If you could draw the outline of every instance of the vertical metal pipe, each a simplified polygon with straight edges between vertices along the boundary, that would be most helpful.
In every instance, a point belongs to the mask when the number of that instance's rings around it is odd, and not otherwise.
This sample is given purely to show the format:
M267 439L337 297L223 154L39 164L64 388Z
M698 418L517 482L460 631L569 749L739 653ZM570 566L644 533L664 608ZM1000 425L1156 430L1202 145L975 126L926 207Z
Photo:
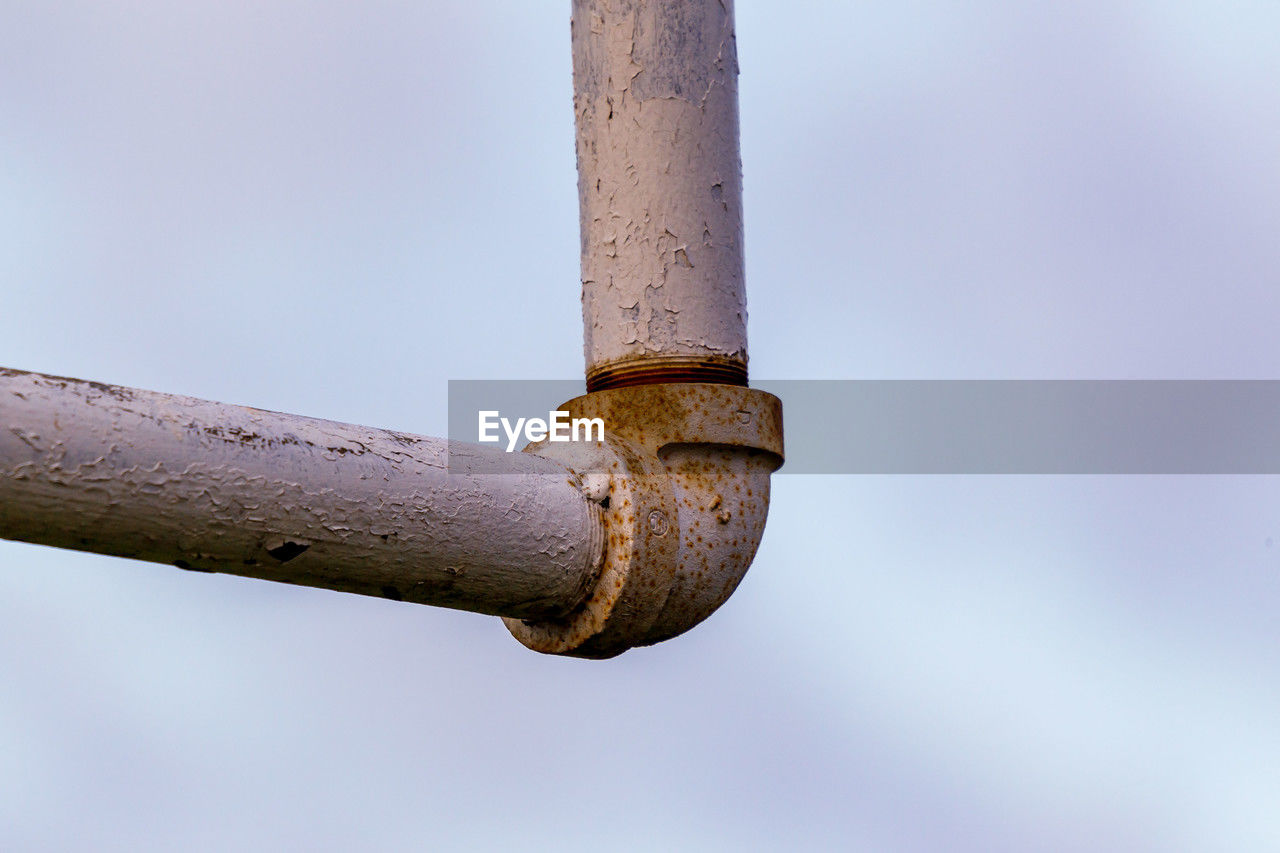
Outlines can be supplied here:
M746 385L747 359L736 54L732 0L574 0L572 21L586 365L589 390L649 383L685 381Z

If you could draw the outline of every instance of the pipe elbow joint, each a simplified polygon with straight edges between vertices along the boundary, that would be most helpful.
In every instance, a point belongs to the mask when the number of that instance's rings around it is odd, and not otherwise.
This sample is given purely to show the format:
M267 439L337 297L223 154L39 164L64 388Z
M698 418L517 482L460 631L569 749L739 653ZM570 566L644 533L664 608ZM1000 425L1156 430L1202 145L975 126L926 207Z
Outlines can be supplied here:
M529 648L545 653L606 659L636 646L653 644L683 633L710 615L732 594L751 564L763 533L770 499L770 475L783 463L782 408L779 399L758 389L696 382L633 386L593 392L562 405L572 418L600 419L604 428L601 440L530 444L526 451L557 460L579 475L588 498L600 506L604 534L601 568L583 601L563 617L536 620L504 619L511 633Z

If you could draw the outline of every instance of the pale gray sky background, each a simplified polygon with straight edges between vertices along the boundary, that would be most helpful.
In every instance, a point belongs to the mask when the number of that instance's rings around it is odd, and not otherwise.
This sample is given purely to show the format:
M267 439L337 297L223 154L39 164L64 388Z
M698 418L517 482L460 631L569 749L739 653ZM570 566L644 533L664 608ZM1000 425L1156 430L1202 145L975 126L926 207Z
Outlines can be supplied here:
M739 592L712 619L681 639L603 663L540 657L520 647L494 618L0 542L0 847L26 849L413 849L515 845L528 849L1247 850L1280 849L1280 480L1274 477L779 477L762 552ZM568 15L566 2L105 2L0 4L0 364L434 435L444 434L449 378L573 378L582 372ZM762 378L1280 378L1280 53L1275 2L864 3L741 1L738 6L752 372Z

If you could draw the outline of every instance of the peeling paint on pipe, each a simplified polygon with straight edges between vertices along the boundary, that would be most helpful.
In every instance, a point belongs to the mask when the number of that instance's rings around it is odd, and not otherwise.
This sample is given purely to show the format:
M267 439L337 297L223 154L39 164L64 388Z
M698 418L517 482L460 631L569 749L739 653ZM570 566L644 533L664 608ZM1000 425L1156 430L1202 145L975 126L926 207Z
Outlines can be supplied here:
M731 0L574 0L572 22L586 366L589 390L655 382L706 382L746 385L747 359L736 51Z
M475 446L473 458L501 475L449 473L448 441L56 376L0 369L0 537L169 564L186 569L241 575L519 618L556 617L582 601L600 568L604 546L600 507L584 496L581 478L554 460ZM453 445L453 471L457 471L461 454Z

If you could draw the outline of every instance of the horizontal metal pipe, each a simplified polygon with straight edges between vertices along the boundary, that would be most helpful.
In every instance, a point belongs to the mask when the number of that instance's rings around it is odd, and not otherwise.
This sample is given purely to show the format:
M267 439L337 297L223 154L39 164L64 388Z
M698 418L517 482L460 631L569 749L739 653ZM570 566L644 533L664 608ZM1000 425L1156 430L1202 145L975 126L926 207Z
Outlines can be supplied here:
M97 383L0 368L0 537L169 564L187 569L228 573L520 618L557 616L583 599L597 572L604 548L600 508L583 496L577 475L553 460L395 432Z

